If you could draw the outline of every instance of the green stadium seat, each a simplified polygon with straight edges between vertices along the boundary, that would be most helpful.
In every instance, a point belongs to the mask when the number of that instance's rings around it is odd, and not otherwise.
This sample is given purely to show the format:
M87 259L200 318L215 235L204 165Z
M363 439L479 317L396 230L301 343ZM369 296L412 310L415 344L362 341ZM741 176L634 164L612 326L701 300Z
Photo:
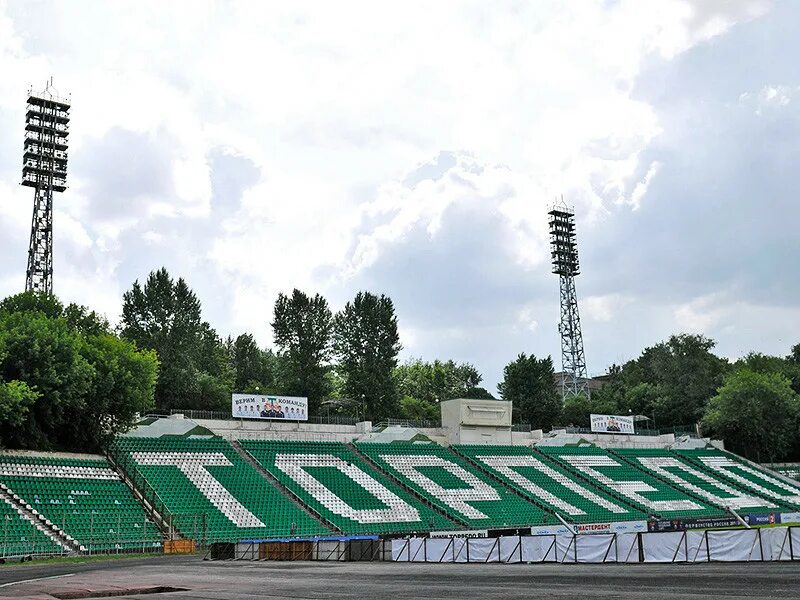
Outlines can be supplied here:
M641 521L647 518L646 514L609 495L604 491L577 477L555 461L522 446L462 445L456 445L453 449L524 495L558 513L566 520L573 523L604 523L624 521Z
M387 444L364 442L355 446L382 469L427 499L450 517L474 528L516 528L560 523L555 515L513 493L502 484L493 481L463 458L443 447L436 444L393 443Z
M753 463L748 462L733 454L724 451L713 449L698 449L696 450L675 450L677 455L704 469L715 476L737 487L795 511L800 509L800 484L796 485L790 483L767 470Z
M117 462L126 469L134 469L147 481L169 512L173 527L184 536L209 542L286 537L308 537L331 534L329 530L293 502L245 461L227 441L219 437L201 439L170 437L151 438L118 437L111 451L121 459Z
M344 533L357 534L425 532L436 529L445 530L456 528L455 524L442 516L381 473L371 467L345 444L330 442L239 440L240 445L266 470L308 506Z
M615 449L611 452L636 466L645 469L661 479L676 487L701 498L721 508L732 508L741 514L762 513L787 509L780 504L757 495L739 485L734 485L728 481L691 462L678 454L665 449Z
M128 487L104 459L56 458L0 454L0 484L12 497L69 539L75 541L82 549L90 551L112 551L143 550L161 546L161 535L157 527L147 518L145 511Z
M634 506L651 516L666 518L675 518L725 516L724 510L674 487L659 479L642 468L637 467L599 447L538 446L537 451L557 461L562 465L600 488Z

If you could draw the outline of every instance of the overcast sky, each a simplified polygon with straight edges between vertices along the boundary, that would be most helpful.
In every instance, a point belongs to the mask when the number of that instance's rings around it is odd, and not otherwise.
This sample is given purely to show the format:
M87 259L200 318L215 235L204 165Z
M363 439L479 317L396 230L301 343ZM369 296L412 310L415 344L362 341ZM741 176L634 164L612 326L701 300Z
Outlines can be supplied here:
M403 355L475 362L493 392L504 364L521 352L553 356L559 369L558 278L550 273L545 210L559 194L576 207L582 271L577 283L589 372L596 374L676 332L701 332L717 340L719 353L734 358L752 350L783 355L800 339L800 199L797 192L800 167L800 2L733 1L417 2L49 2L0 0L0 298L23 290L33 191L19 186L26 91L54 76L57 90L73 95L68 190L55 199L55 291L64 300L86 304L118 320L122 292L160 265L187 280L203 302L204 316L223 335L252 331L263 346L273 343L269 323L275 296L294 287L326 295L335 311L361 289L392 296L401 328Z

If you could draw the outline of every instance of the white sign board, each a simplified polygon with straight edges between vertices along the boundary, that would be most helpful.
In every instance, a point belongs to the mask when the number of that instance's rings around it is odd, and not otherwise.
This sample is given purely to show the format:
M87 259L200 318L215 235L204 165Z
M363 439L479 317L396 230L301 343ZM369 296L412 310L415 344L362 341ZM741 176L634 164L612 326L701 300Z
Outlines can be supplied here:
M591 432L613 433L634 434L634 421L632 416L603 415L597 414L590 414Z
M232 417L237 418L262 419L278 420L303 421L308 420L308 399L304 397L298 397L267 395L243 394L232 394Z

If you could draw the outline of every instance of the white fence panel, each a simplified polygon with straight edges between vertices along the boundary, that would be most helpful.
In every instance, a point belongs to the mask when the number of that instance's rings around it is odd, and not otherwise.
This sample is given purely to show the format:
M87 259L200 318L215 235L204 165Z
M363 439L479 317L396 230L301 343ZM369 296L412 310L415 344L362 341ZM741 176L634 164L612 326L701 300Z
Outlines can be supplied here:
M660 533L643 533L641 536L645 562L655 562L659 563L678 562L686 561L686 550L684 532L664 532Z
M402 539L393 539L391 543L392 561L405 562L408 560L407 549L408 551L408 540Z
M453 543L452 539L444 538L431 538L427 540L426 557L426 562L452 562L453 558L452 549Z
M686 560L689 562L709 562L707 541L705 535L706 532L701 530L687 530L686 535L685 547L686 549Z
M562 563L567 562L577 562L575 538L578 536L558 535L556 539L557 560Z
M521 537L519 536L500 537L499 547L500 561L506 563L517 563L521 562Z
M409 541L409 550L408 555L411 562L425 562L425 538L411 538Z
M761 543L764 559L768 561L786 561L791 560L791 550L789 541L790 529L786 528L765 528L761 530Z
M468 540L469 546L469 562L499 562L499 546L497 538L473 538Z
M747 530L707 531L710 560L723 562L744 561L761 561L762 559L759 541L759 532L755 529Z
M635 563L639 563L639 536L635 533L623 533L621 534L617 534L616 547L617 545L617 562Z
M590 535L576 536L577 554L577 562L588 563L617 562L614 534L596 534Z
M556 536L552 535L545 536L523 537L522 544L522 558L523 562L554 562L557 560L556 555Z
M453 550L454 562L461 563L467 562L468 558L468 538L454 538Z

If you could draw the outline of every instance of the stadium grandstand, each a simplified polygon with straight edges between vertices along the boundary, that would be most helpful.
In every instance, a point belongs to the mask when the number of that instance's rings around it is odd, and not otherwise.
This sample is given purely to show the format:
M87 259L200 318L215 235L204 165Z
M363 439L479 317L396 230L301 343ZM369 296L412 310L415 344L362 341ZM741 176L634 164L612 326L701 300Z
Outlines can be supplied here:
M0 487L3 558L37 555L174 551L177 542L190 541L189 548L265 543L369 539L382 540L470 536L532 535L556 531L577 535L595 530L614 533L659 531L659 527L748 527L752 525L800 522L800 484L784 474L747 461L701 439L611 434L512 432L494 424L482 432L486 443L455 443L455 426L419 428L369 424L280 424L235 420L189 419L175 415L143 419L139 427L115 439L106 456L0 451ZM459 440L467 436L461 427Z

